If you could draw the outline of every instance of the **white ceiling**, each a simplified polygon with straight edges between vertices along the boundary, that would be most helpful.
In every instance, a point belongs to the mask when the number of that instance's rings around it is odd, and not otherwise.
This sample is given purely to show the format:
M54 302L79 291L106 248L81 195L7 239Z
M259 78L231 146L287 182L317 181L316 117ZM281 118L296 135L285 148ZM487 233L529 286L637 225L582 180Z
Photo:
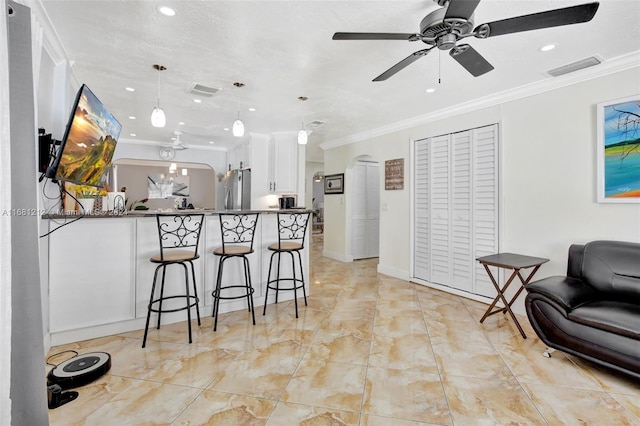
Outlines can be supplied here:
M184 131L181 139L190 145L227 149L240 141L223 128L230 128L239 111L248 133L295 131L315 120L326 123L310 133L307 160L323 161L319 145L344 140L357 134L532 83L552 79L546 71L594 55L608 61L640 50L640 0L603 0L592 22L483 39L466 38L496 69L475 79L447 54L435 50L384 82L371 82L373 78L415 51L429 47L418 41L332 41L333 32L418 32L421 19L439 6L430 0L410 1L129 1L25 0L25 4L45 10L70 61L76 83L86 83L123 125L121 139L169 143L175 129ZM482 0L475 11L475 24L584 3L588 1L546 0ZM160 103L167 116L167 126L161 130L150 126L150 114L156 102L158 75L152 64L162 64L168 69L161 73ZM186 89L193 82L222 89L197 105ZM177 14L169 18L156 12L159 5L171 6ZM557 48L547 53L539 52L540 46L557 42ZM234 81L246 84L242 89L233 86ZM429 87L437 89L433 94L424 92ZM124 91L125 86L136 88L135 92ZM308 101L299 101L298 96L308 96Z

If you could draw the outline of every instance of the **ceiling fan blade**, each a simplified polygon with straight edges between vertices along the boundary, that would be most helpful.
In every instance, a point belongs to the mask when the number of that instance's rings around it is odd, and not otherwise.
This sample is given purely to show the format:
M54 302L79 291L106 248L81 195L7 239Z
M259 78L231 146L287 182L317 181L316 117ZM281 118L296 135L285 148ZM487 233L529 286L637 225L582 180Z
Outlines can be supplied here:
M483 38L546 28L582 23L590 21L594 16L599 6L598 2L585 4L520 16L479 25L474 31L478 33L476 37ZM488 28L487 34L482 33Z
M450 50L450 55L454 59L475 77L482 75L494 69L494 67L481 55L471 46L467 44L462 44L455 47Z
M331 39L336 40L403 40L407 41L416 36L416 34L402 33L368 33L346 32L336 32Z
M474 12L480 0L450 0L449 4L446 11L444 19L452 18L469 19Z
M398 72L417 60L421 57L429 53L429 51L433 49L433 47L425 49L415 52L396 64L380 75L373 80L374 82L386 80Z

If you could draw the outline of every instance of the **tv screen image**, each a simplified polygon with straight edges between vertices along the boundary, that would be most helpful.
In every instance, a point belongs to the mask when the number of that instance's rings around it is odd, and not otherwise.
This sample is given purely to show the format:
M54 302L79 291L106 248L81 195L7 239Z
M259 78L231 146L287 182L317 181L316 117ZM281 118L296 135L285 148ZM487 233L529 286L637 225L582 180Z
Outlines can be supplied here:
M62 144L55 168L55 179L80 184L100 187L107 180L109 169L122 126L84 83L78 92Z

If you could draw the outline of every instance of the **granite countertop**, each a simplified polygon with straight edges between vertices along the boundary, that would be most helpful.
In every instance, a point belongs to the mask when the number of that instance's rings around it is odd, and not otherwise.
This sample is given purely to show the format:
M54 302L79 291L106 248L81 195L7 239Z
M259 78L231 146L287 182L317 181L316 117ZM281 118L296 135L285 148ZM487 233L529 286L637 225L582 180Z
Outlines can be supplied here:
M181 214L203 214L207 215L257 213L266 214L274 214L280 212L302 213L313 212L313 209L300 208L286 209L270 208L272 209L226 210L204 209L170 209L148 210L129 210L122 213L110 212L94 212L91 214L81 214L77 212L59 213L43 214L42 219L66 219L82 217L87 218L108 218L131 217L135 218L144 217L153 217L157 214L164 214L168 215Z

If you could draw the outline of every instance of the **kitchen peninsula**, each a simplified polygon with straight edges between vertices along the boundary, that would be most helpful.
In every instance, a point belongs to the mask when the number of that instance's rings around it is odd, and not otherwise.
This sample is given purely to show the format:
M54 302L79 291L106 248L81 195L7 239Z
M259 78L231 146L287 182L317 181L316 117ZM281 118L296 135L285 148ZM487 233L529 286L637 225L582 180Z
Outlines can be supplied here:
M155 211L131 211L121 215L88 215L73 223L60 227L62 223L76 219L75 215L46 215L51 233L48 238L49 248L49 328L52 345L56 345L136 330L144 327L155 266L148 259L159 250ZM263 304L270 257L267 245L278 241L277 212L311 212L303 209L287 210L264 210L180 210L179 213L204 213L205 217L198 251L201 257L194 263L201 318L211 314L213 303L211 293L214 287L218 264L212 252L221 245L219 213L260 213L254 241L254 253L249 256L256 307ZM184 292L183 269L169 266L166 279L166 292ZM225 265L224 274L226 282L243 282L241 262L230 262ZM309 294L309 229L306 235L305 249L301 252L307 293ZM220 305L221 313L246 309L246 300L224 300ZM163 314L163 324L187 320L185 312ZM282 292L278 301L292 300L294 292ZM282 260L285 270L289 270L287 255ZM274 301L270 292L269 303ZM255 315L258 322L261 315ZM169 210L162 214L172 214Z

